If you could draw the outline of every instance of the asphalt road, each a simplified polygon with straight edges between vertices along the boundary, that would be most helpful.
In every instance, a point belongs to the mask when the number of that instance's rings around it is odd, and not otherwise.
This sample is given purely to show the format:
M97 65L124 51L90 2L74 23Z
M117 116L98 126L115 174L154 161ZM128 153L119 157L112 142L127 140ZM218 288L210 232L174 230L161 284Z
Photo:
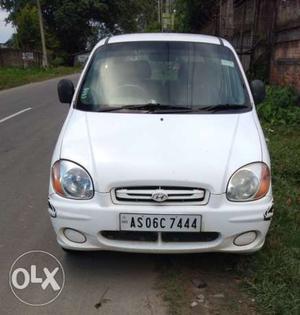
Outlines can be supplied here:
M156 270L157 256L106 252L84 253L69 256L57 245L47 211L47 199L50 161L52 152L61 127L68 111L68 106L59 103L57 98L56 89L58 79L53 79L0 92L0 314L145 314L164 314L166 309L159 296L160 293L157 288L157 279L158 275ZM55 255L63 265L66 277L64 289L58 298L47 306L39 307L28 306L19 301L13 294L9 286L9 270L14 260L20 255L31 250L43 250ZM95 306L104 292L106 300L97 310ZM79 76L74 75L70 77L75 83Z

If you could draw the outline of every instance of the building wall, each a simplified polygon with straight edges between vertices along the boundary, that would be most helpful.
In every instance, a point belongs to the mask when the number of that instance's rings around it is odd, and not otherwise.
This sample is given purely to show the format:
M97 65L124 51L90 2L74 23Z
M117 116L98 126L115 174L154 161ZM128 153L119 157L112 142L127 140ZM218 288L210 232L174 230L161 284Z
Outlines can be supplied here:
M276 46L272 60L271 69L271 82L278 85L289 85L293 86L300 92L300 40L295 41L280 43L276 44Z
M300 93L300 0L287 0L285 1L280 1L278 8L276 21L274 46L273 47L270 71L270 81L275 84L282 85L293 85Z
M300 0L223 0L219 2L219 16L212 19L201 29L201 33L216 35L226 38L233 44L239 55L245 70L261 77L273 84L294 86L300 92Z
M33 60L23 60L23 52L20 50L8 48L0 48L0 67L19 67L36 66L40 66L42 62L42 54L39 52L33 52Z

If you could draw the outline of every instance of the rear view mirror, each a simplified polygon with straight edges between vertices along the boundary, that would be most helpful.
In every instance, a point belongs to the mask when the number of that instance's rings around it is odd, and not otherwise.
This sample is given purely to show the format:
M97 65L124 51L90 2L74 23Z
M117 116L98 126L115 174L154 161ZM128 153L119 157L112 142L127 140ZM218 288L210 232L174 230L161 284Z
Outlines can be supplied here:
M57 86L58 94L59 99L61 103L66 103L71 104L74 93L74 87L73 82L67 79L63 79L61 80L60 80Z
M259 104L260 103L265 99L266 93L265 84L260 80L253 80L250 84L250 86L253 97L255 104Z

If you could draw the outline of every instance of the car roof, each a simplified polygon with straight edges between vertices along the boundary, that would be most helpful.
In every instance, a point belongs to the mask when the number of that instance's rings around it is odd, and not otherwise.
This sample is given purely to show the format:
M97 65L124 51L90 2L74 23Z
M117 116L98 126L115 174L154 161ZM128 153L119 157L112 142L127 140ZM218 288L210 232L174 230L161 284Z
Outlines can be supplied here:
M222 45L222 41L228 42L223 39L221 39L215 36L196 34L172 33L137 33L135 34L129 34L117 35L110 37L106 40L102 40L97 44L95 48L99 47L99 46L103 45L104 41L107 43L119 43L123 42L144 41L167 41L190 42L197 42Z

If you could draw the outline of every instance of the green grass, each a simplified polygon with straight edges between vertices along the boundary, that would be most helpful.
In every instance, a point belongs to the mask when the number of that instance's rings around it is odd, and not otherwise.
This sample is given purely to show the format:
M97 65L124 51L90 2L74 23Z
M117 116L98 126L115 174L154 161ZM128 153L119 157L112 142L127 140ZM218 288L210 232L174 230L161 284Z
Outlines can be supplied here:
M232 307L237 307L236 300L241 293L241 284L250 298L254 298L259 314L290 315L300 315L300 126L274 125L264 125L265 135L268 140L268 145L271 155L273 191L275 212L265 246L258 252L252 255L246 256L220 254L216 255L195 255L183 257L179 256L172 256L171 263L166 259L160 262L160 279L163 296L169 308L169 313L173 315L182 314L188 314L189 305L191 298L186 287L196 270L200 270L204 274L224 274L232 273L232 282L237 272L244 281L229 293L238 296L233 300ZM220 314L227 314L227 309L228 305L220 309ZM212 283L208 279L208 287L212 288L217 282ZM241 314L233 308L231 313ZM226 271L229 266L233 271ZM188 278L185 273L190 274Z
M272 167L273 192L275 204L275 211L270 230L265 247L258 253L248 259L247 263L243 266L242 271L248 274L246 281L249 292L254 295L258 306L263 314L276 314L285 315L300 314L300 124L292 126L280 126L274 127L264 126L266 136L269 140L268 144L271 156Z
M80 68L68 67L52 67L46 70L41 68L26 68L28 69L10 67L12 68L0 68L0 90L18 86L33 82L45 80L60 76L66 75L78 72L80 72Z

